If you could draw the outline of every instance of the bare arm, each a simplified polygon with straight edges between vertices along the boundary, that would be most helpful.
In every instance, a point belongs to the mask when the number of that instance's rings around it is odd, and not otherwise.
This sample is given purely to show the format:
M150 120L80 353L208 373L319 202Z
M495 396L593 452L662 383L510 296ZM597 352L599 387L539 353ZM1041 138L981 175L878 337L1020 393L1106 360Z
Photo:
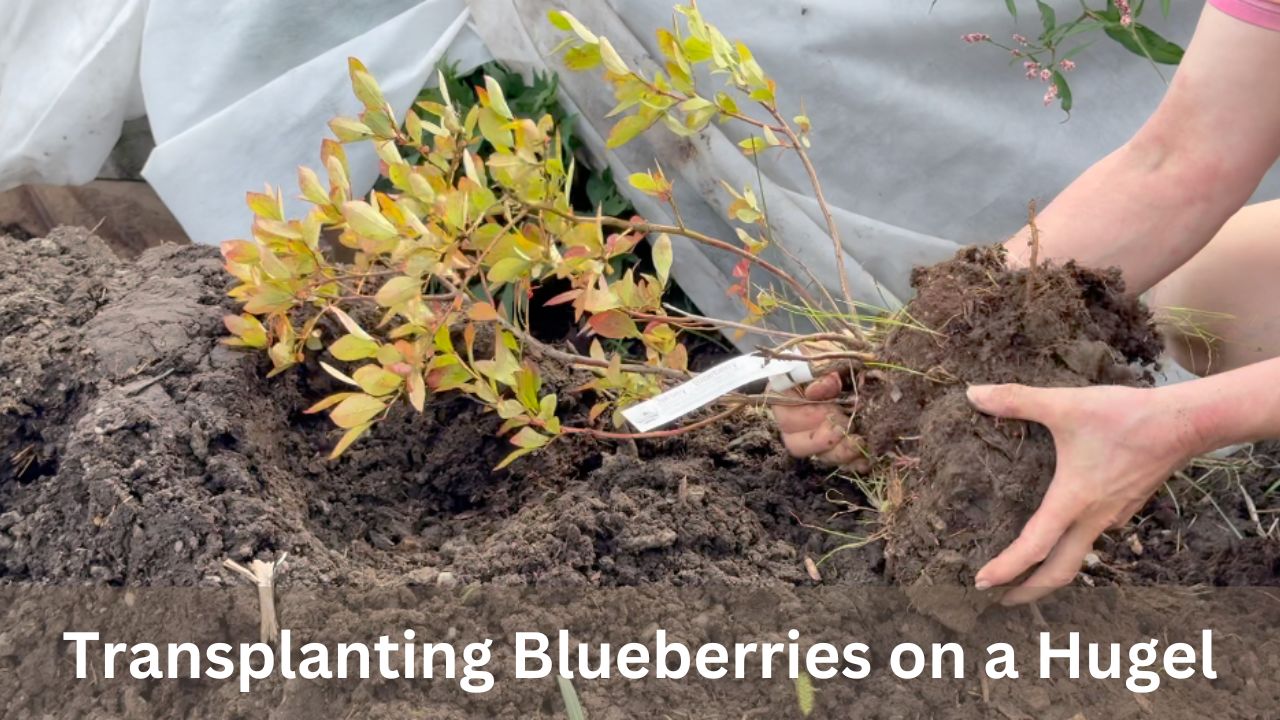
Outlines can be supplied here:
M1087 265L1121 268L1133 293L1147 290L1192 257L1247 200L1269 168L1280 158L1280 95L1275 74L1280 66L1280 33L1249 25L1207 5L1194 37L1161 105L1130 142L1100 161L1064 190L1040 215L1041 257L1076 259ZM1013 263L1027 262L1029 235L1025 229L1006 243Z

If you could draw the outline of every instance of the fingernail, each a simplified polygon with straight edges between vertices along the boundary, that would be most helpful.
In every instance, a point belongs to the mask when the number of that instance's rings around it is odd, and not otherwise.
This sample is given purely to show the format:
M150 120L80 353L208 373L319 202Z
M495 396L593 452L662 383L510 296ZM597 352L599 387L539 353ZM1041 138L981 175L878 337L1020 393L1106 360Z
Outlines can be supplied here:
M973 402L977 402L985 392L988 386L982 385L969 385L966 391L967 398Z
M975 588L980 591L986 590L990 588L991 584L986 580L982 579L975 580Z

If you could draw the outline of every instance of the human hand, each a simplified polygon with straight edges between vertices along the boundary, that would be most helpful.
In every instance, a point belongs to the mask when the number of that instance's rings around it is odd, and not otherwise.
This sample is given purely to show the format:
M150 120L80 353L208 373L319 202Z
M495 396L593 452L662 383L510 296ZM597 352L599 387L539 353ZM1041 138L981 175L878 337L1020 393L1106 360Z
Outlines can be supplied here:
M974 584L979 590L1011 583L1039 562L1028 578L1005 594L1000 602L1011 605L1034 601L1072 582L1097 537L1108 528L1121 526L1138 511L1168 477L1203 449L1203 443L1183 413L1162 390L1107 386L1079 388L1036 388L1019 385L970 386L967 397L980 411L997 417L1023 419L1045 425L1053 435L1057 458L1054 478L1036 514L1028 521L1017 540L978 572Z
M848 465L859 472L867 472L871 468L859 437L850 433L851 421L850 416L833 403L800 405L773 405L772 409L787 450L795 457L808 457L820 463L837 466ZM830 373L814 380L801 390L797 389L788 390L786 394L817 402L832 400L839 395L842 385L840 376L836 373Z

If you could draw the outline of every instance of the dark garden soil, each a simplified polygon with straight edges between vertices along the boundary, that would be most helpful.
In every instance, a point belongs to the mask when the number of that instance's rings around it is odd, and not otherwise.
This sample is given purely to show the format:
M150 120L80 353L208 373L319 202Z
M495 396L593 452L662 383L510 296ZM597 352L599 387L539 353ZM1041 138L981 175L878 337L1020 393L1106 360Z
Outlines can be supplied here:
M0 240L0 587L200 587L250 591L220 563L290 554L280 591L388 587L450 592L470 585L671 589L674 616L681 616L676 589L709 586L763 588L793 598L814 584L804 563L848 541L813 527L865 537L883 527L866 514L841 514L828 493L861 502L851 482L785 455L766 416L754 412L683 437L633 444L570 439L501 471L492 471L510 447L493 433L498 421L464 400L438 398L423 415L399 411L335 462L324 459L337 437L327 419L301 411L333 389L324 373L292 372L267 380L264 358L222 347L227 282L215 248L172 245L123 262L87 231L63 228L43 238ZM820 567L824 589L903 585L926 614L911 621L971 631L987 598L975 595L945 612L929 607L927 587L968 585L981 562L1010 541L1035 506L1053 469L1052 441L1041 427L980 417L963 400L964 383L1017 381L1056 385L1145 382L1141 369L1160 350L1145 309L1124 297L1118 276L1072 267L1040 269L1028 304L1025 273L1008 273L992 250L973 250L915 276L921 294L909 312L932 333L903 328L888 339L884 356L932 377L887 371L863 379L862 431L878 452L898 452L903 505L888 522L888 541L835 553ZM1260 539L1244 493L1261 503L1278 475L1256 461L1208 493L1161 494L1143 511L1141 524L1105 537L1081 585L1276 585L1280 542ZM118 696L108 708L88 686L78 684L65 700L80 714L118 716L317 716L315 706L299 706L281 680L245 698L206 684L195 697L167 691L150 697L140 715ZM883 685L884 712L860 717L987 717L980 698L943 681L906 694ZM1009 688L1006 717L1051 717L1039 695L1028 700ZM430 717L517 717L507 711L451 711L437 702ZM344 630L367 629L377 617L346 614L328 620ZM655 717L667 700L650 696L644 709L592 717ZM1025 625L1025 617L993 611L992 628ZM351 703L360 691L344 686L325 702ZM17 657L0 635L0 672ZM217 710L191 709L216 697L238 698ZM608 696L585 694L589 711L608 705ZM740 717L743 713L702 708L701 717ZM393 709L402 697L360 697Z

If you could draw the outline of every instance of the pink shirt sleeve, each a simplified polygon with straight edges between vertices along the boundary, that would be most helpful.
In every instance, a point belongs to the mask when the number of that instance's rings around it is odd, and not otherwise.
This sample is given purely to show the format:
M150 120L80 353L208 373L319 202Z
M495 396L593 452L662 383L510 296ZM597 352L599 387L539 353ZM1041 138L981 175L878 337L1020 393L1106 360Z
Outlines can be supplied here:
M1209 0L1210 4L1229 15L1248 23L1268 29L1280 31L1280 2L1274 2L1270 0Z

